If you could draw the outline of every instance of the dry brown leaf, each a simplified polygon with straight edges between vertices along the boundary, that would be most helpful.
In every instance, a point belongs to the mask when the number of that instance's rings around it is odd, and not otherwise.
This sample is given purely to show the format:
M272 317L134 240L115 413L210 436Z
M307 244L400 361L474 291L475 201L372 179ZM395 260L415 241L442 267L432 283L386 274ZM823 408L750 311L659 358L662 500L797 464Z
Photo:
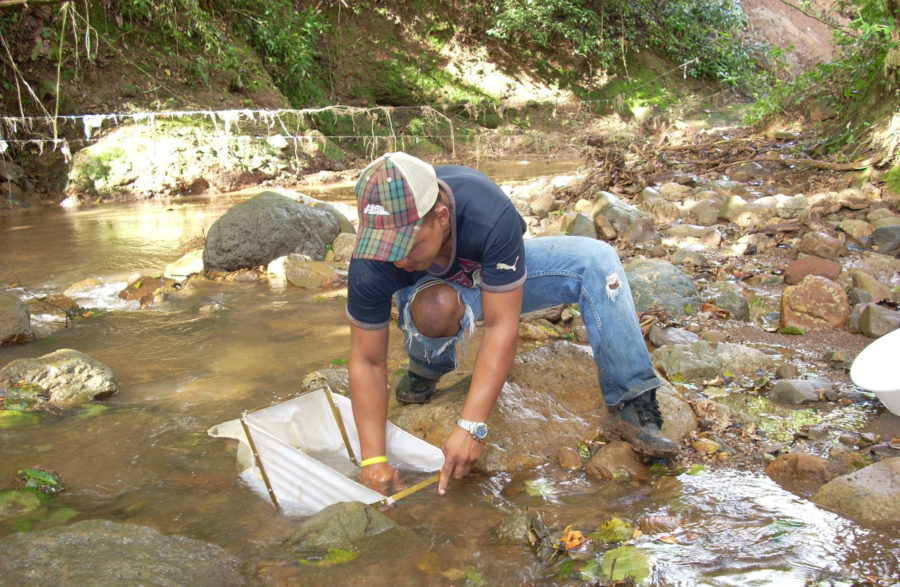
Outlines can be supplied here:
M658 515L652 515L641 519L638 524L641 531L648 534L654 534L666 532L672 532L681 526L682 521L678 516Z

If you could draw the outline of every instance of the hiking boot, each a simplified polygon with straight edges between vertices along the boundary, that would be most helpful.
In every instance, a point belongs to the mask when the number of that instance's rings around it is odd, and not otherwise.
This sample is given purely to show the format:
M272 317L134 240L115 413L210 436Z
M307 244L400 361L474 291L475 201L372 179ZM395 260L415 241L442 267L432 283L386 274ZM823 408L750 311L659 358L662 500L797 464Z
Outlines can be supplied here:
M436 390L437 379L430 379L416 374L408 370L396 386L395 393L399 402L406 404L421 404L428 403L434 395Z
M667 458L675 455L678 451L678 445L662 435L660 431L663 421L656 398L656 390L654 389L624 403L621 407L617 405L608 407L609 420L612 430L624 440L628 441L637 452L655 458Z

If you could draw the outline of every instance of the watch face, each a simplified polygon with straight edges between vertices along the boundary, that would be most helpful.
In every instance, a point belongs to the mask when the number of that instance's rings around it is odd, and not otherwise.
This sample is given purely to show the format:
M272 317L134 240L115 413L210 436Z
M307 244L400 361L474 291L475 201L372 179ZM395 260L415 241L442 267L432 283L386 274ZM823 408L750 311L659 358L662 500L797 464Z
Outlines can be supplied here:
M485 439L488 434L488 427L482 423L478 423L472 431L472 434L476 440L481 440Z

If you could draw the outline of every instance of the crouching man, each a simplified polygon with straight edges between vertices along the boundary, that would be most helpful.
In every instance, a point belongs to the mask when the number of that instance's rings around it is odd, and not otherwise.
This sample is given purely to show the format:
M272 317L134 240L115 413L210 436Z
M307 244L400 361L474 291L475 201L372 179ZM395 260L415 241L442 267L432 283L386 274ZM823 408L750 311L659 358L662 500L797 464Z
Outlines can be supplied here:
M519 314L565 303L579 304L598 371L599 381L614 431L641 453L658 459L675 455L678 446L660 433L662 419L656 398L657 378L641 333L624 270L615 250L603 241L581 237L549 237L523 240L526 224L504 192L483 173L461 165L434 166L399 151L383 155L366 167L356 186L360 227L349 270L347 313L351 324L350 383L354 416L361 442L362 482L381 492L400 485L399 475L386 460L385 430L388 405L387 368L388 336L392 296L399 310L398 322L409 358L409 368L395 390L399 402L426 403L433 397L439 377L457 368L457 347L479 319L484 320L484 335L477 354L467 396L455 428L442 446L445 458L438 489L443 495L450 480L464 478L481 455L488 428L486 422L511 367L517 346Z

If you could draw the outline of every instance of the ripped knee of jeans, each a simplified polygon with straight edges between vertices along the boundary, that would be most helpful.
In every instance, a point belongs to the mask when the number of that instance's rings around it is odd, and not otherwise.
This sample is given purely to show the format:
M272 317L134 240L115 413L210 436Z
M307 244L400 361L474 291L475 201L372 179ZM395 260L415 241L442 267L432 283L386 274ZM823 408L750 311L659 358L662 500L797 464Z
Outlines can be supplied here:
M475 317L471 306L466 303L457 292L457 301L464 309L458 325L458 330L454 335L437 337L428 337L419 331L413 319L410 308L417 294L440 281L431 281L423 284L415 290L403 309L401 319L398 324L406 339L407 347L410 352L419 356L427 363L432 363L432 359L446 353L451 346L459 342L461 352L465 356L465 334L472 335L475 329Z
M615 271L613 271L606 276L606 292L610 301L615 301L621 292L622 290L622 285L620 275Z

